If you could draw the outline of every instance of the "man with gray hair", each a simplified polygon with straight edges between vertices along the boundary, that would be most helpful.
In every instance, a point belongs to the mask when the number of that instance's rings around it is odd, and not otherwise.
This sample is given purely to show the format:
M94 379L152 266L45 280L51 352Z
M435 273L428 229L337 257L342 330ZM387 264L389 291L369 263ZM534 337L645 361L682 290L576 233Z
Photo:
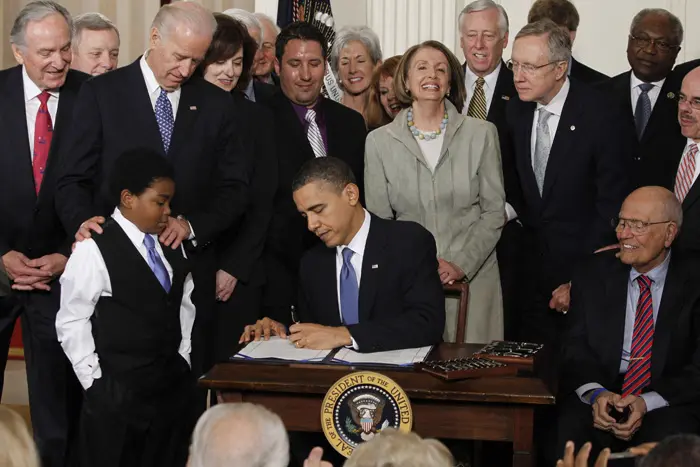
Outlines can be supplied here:
M276 39L280 31L280 29L272 18L262 13L253 13L259 21L262 27L262 37L263 39L260 58L253 68L253 74L255 79L264 83L279 86L279 76L274 72L275 56L275 45Z
M3 226L0 230L0 251L3 273L10 281L11 289L6 297L0 298L0 394L10 339L17 317L21 316L33 432L43 465L49 467L62 467L66 465L69 439L78 418L81 391L70 365L59 345L55 327L60 298L60 287L56 280L62 273L70 252L71 239L62 226L54 208L57 171L65 150L75 102L80 88L88 76L70 69L71 57L71 17L67 10L56 2L46 0L29 3L20 11L13 24L10 36L13 55L20 65L0 72L0 105L3 123L0 127L0 184L5 194L0 200Z
M508 340L515 340L517 328L518 285L520 281L518 266L520 262L522 227L517 221L517 214L513 208L520 196L521 190L509 144L506 117L506 107L509 101L517 96L513 81L513 73L506 66L502 58L503 52L509 41L509 21L505 8L491 0L477 0L468 4L459 15L460 44L466 60L464 66L467 95L463 111L466 115L492 122L498 129L504 185L506 194L506 222L497 246L497 254L503 299L504 317L504 337Z
M565 308L553 311L548 307L552 292L558 285L569 282L573 266L596 249L612 243L613 238L608 221L618 213L620 205L628 191L627 166L633 135L621 126L619 116L600 93L586 85L567 78L567 69L571 51L569 35L549 19L526 25L516 36L510 65L519 99L512 102L507 111L508 124L517 172L523 193L521 204L515 208L524 227L523 244L523 261L520 339L548 345L556 356L565 322Z
M233 467L237 466L256 467L287 467L289 460L289 443L286 429L279 416L262 406L249 403L227 403L213 406L204 413L197 422L192 438L188 467Z
M116 69L118 62L120 39L118 28L105 16L96 12L80 14L73 19L73 53L72 68L94 76Z
M242 23L247 29L249 34L256 42L258 46L254 59L252 68L254 71L260 61L264 59L262 47L266 39L262 24L254 14L242 9L236 8L225 10L223 13ZM266 103L269 99L276 91L275 86L261 82L263 81L251 79L247 87L243 92L248 99L254 102Z
M135 148L148 148L161 154L171 161L174 167L177 192L170 205L172 213L160 238L163 247L178 248L185 241L196 287L192 297L198 312L192 333L192 371L196 378L213 364L212 312L215 305L217 259L214 246L215 239L243 214L247 204L247 178L240 132L236 131L233 102L230 94L192 75L208 49L216 26L213 14L195 2L178 2L161 7L152 24L149 47L142 57L129 65L89 80L81 91L76 107L68 149L63 155L64 161L57 185L56 207L65 227L78 241L91 236L91 231L102 232L100 225L115 209L107 182L114 162L123 153ZM78 362L94 352L88 347L77 346L71 359ZM89 374L99 370L98 365L78 369ZM202 392L199 407L204 408Z

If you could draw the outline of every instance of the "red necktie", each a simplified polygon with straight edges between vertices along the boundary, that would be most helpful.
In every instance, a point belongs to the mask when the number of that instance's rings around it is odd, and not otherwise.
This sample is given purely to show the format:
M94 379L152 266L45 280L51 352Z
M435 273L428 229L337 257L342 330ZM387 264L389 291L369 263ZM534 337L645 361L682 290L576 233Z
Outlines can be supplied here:
M35 123L33 161L33 173L36 193L39 193L47 163L51 145L53 129L51 117L48 108L47 103L50 95L45 89L38 97L40 104Z
M651 279L644 275L640 275L637 279L640 289L640 293L636 310L629 366L625 374L622 389L622 396L625 397L630 394L637 395L641 394L643 388L649 384L651 377L651 361L654 330L653 311L651 288Z
M696 162L695 158L698 151L698 145L693 143L689 147L682 159L678 169L675 185L675 194L679 202L682 202L689 192L692 185L696 166Z

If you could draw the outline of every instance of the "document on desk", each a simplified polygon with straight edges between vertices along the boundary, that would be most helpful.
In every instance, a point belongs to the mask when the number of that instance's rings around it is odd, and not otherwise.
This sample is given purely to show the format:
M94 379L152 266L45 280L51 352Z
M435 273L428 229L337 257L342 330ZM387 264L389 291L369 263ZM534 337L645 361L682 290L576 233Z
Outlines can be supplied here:
M406 366L424 361L433 346L425 346L427 347L414 348L391 351L368 353L359 353L351 349L345 348L338 351L332 361L338 363L359 364L376 364L402 366Z
M267 340L253 341L248 344L236 354L233 358L250 360L261 359L276 359L289 361L306 362L321 362L330 352L330 350L319 350L301 349L297 348L287 339L276 336L272 336Z

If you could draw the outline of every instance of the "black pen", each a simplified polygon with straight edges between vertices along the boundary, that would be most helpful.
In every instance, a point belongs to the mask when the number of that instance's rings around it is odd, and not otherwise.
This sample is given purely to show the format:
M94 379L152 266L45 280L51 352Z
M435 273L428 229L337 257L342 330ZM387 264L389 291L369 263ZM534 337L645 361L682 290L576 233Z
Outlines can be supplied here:
M297 324L300 322L298 318L296 313L295 306L293 305L291 305L290 309L291 317L293 324Z

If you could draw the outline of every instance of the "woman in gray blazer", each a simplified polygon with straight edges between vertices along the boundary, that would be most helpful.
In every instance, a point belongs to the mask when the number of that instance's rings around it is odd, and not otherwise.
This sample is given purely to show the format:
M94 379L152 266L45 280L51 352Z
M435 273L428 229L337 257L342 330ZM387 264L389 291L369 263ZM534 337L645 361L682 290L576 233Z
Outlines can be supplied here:
M497 130L492 123L460 115L466 96L463 72L458 60L443 44L435 41L426 41L409 49L403 56L394 77L395 91L400 102L406 106L391 123L370 133L366 141L365 166L365 195L368 209L378 216L418 222L432 232L437 244L440 276L444 284L465 280L470 284L469 313L465 337L467 342L486 342L503 337L503 318L501 290L495 248L505 221L505 198ZM456 299L448 299L445 340L455 342L458 304Z

